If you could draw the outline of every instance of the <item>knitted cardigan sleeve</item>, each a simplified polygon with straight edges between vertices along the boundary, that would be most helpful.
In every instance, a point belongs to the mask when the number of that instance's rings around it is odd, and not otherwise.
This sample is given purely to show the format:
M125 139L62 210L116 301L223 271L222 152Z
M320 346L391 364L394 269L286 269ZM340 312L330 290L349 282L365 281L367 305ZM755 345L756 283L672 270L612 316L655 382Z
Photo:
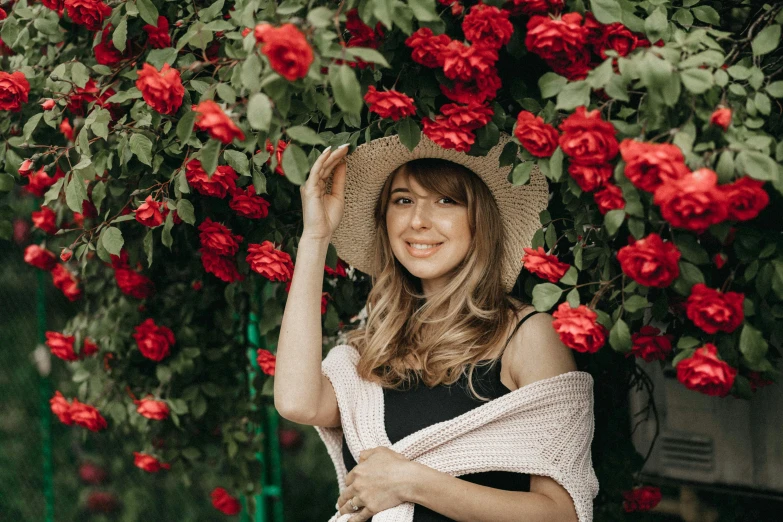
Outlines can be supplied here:
M392 445L385 431L383 393L381 386L360 378L355 369L360 355L351 345L338 345L332 349L322 363L322 372L330 381L335 389L342 425L334 428L316 427L335 466L340 491L344 490L346 470L342 457L342 439L343 435L356 462L360 451L380 446L388 447L410 459L453 476L486 471L507 471L549 476L563 486L573 499L579 522L592 522L592 502L598 491L598 482L593 469L590 450L594 429L592 377L584 372L570 372L532 383L486 403L452 419L434 424L409 435ZM378 522L412 522L414 505L407 502L372 516ZM352 516L336 513L328 522L345 522Z

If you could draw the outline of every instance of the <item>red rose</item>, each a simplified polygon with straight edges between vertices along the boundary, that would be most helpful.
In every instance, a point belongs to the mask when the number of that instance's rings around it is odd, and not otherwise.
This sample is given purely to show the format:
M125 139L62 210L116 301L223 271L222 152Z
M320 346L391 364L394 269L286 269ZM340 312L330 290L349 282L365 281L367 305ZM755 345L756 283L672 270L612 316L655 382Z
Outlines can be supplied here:
M281 175L285 175L284 171L282 167L282 159L283 153L289 143L279 139L275 148L268 139L266 142L266 150L270 155L274 155L278 166L275 167L275 172ZM272 159L270 158L267 162L267 164L271 164Z
M624 201L622 190L619 186L606 182L601 189L594 192L593 194L593 198L598 207L600 213L604 215L611 210L622 209L625 207L625 199Z
M231 143L235 138L241 141L245 139L245 135L241 129L225 114L218 104L211 100L204 100L192 109L199 114L195 122L196 128L207 131L210 137L218 140L225 144Z
M493 66L487 74L479 76L468 82L454 81L452 87L449 87L444 84L440 84L440 90L447 98L458 103L468 104L473 103L482 103L495 97L498 89L502 86L496 69Z
M743 306L744 294L737 292L728 292L724 293L708 287L703 283L696 283L692 288L685 304L687 317L697 326L710 335L719 331L730 333L739 327L744 321L744 311Z
M163 469L170 469L170 463L162 463L153 456L144 453L134 452L134 465L141 469L150 473L156 473Z
M80 358L84 359L83 358L91 356L97 353L99 349L97 345L93 340L88 337L85 337L82 349L80 353Z
M156 325L153 319L147 318L145 321L135 327L135 331L132 336L136 341L139 350L143 356L157 362L160 361L169 355L171 345L175 344L175 338L173 333L168 327Z
M33 172L35 165L30 159L25 159L21 165L18 170L19 175L23 177L29 176Z
M369 104L369 111L377 114L383 118L390 118L395 121L405 117L415 115L416 109L412 98L402 93L395 90L377 91L375 87L371 85L364 97L364 101Z
M659 335L661 330L649 325L644 325L639 332L632 333L632 349L625 356L633 355L646 361L651 362L655 360L665 360L672 349L672 343L674 336L670 334Z
M629 139L625 139L619 144L619 149L625 164L625 176L638 188L652 193L663 183L680 179L690 172L684 161L684 157L678 146L669 144L644 143Z
M211 493L211 499L213 507L214 507L226 515L237 515L241 510L241 506L238 500L232 496L222 487L216 487Z
M263 349L257 349L257 362L260 368L264 374L274 376L275 372L275 368L276 358L274 354L267 350Z
M728 202L725 194L717 185L717 175L709 169L703 168L681 177L681 179L664 183L655 191L653 200L655 204L660 206L661 214L672 226L702 233L712 225L722 222L728 217Z
M371 28L360 19L357 8L353 8L346 13L346 28L350 33L350 37L346 44L347 47L366 47L376 49L380 46L383 31L381 22L378 22L375 29Z
M347 277L347 273L346 270L347 266L345 262L338 258L337 264L335 270L326 265L324 267L325 272L329 275L343 277Z
M86 501L86 507L89 511L97 513L111 513L117 510L120 505L119 501L116 496L112 492L97 491L93 490L88 493Z
M29 264L44 271L52 271L57 264L57 259L55 254L35 244L27 246L24 252L24 261Z
M664 288L669 286L679 275L679 268L678 263L682 254L672 242L664 242L658 234L653 232L644 238L623 247L618 251L617 258L623 272L639 284L649 287Z
M592 52L586 47L576 51L570 55L561 54L547 60L547 64L551 67L554 72L571 80L581 80L586 78L591 68Z
M59 126L59 130L68 141L74 141L75 136L74 131L72 127L68 118L63 118Z
M115 94L114 90L110 88L100 94L101 89L97 85L93 79L89 79L83 88L75 85L73 90L68 97L67 109L77 116L85 116L86 112L86 103L95 102L98 106L108 109L112 114L112 119L116 119L116 115L119 106L115 104L106 102L107 99ZM73 133L68 122L69 132L67 133L63 129L61 124L61 129L68 139L73 142Z
M524 268L541 278L547 280L552 283L556 283L563 277L570 267L568 263L560 262L555 255L547 254L541 246L534 249L526 247L523 249L525 253L522 259Z
M725 132L731 124L732 118L732 110L729 108L717 108L711 115L709 123L721 127Z
M57 416L61 423L68 425L72 425L73 421L70 414L71 404L64 397L60 391L56 391L54 396L49 401L52 413Z
M760 386L761 387L767 386L774 383L776 381L765 379L763 378L761 372L752 371L748 371L748 377L750 384L751 390L754 394Z
M78 425L86 428L92 431L96 432L107 428L107 423L105 419L95 407L80 402L74 398L70 408L70 415L73 422Z
M95 464L88 462L84 462L79 468L79 476L82 481L88 484L94 485L98 485L104 482L108 475L105 469Z
M229 283L245 279L238 271L235 259L232 257L221 256L203 247L198 250L201 254L201 260L205 271L214 275L225 282Z
M605 344L608 332L604 326L596 322L597 313L584 305L580 305L576 308L572 308L568 302L560 303L558 308L552 315L555 319L552 325L565 345L579 352L586 353L595 353Z
M510 41L514 28L509 19L510 12L480 3L471 8L468 15L463 18L462 28L466 39L475 45L480 45L498 49Z
M190 186L203 195L222 198L225 198L227 194L232 193L236 190L236 180L238 177L235 171L229 166L218 166L211 177L204 171L199 160L190 160L186 165L186 178Z
M147 43L152 47L158 49L169 47L171 44L171 39L168 33L169 27L169 23L166 17L162 15L158 17L157 26L149 24L144 25L143 29L147 34Z
M727 255L722 253L716 253L713 257L713 263L715 264L716 268L720 269L724 266L728 259Z
M41 0L41 3L46 7L52 10L57 12L60 17L62 17L64 11L65 5L64 0Z
M103 25L104 20L110 16L112 12L112 8L105 4L100 0L65 0L64 4L72 21L76 24L85 26L88 30L95 31L100 30Z
M490 106L473 102L467 105L449 104L441 106L441 112L448 120L451 125L465 130L475 130L486 125L491 119L494 113Z
M444 73L446 77L452 80L469 81L477 77L488 73L498 59L498 54L496 49L475 45L467 46L459 41L453 40L441 50L441 61Z
M561 11L564 7L564 0L513 0L512 14L516 15L523 14L528 16L537 14L542 15L549 13L556 13Z
M718 187L726 196L728 206L727 207L728 214L727 219L731 220L744 221L752 219L756 217L762 209L766 207L769 202L769 197L766 191L763 189L764 181L753 179L748 176L744 176L730 184L722 185Z
M583 164L600 164L607 163L617 155L619 148L615 137L616 131L613 125L609 122L602 120L600 110L586 111L584 105L576 108L575 112L567 118L560 124L559 128L562 133L559 139L559 144L565 154Z
M23 190L32 194L38 197L43 197L50 187L56 183L60 178L64 177L64 172L57 166L55 171L55 175L51 177L45 172L44 167L33 173L27 176L28 184L23 186Z
M148 195L143 203L136 209L134 211L136 221L148 227L153 228L162 224L164 220L164 216L162 212L167 209L165 203L153 200L152 196Z
M293 81L306 76L314 58L313 52L304 35L292 23L285 23L276 29L267 23L261 23L255 27L255 33L256 41L262 44L261 51L269 60L271 68L289 81Z
M527 23L527 34L525 40L525 44L528 50L538 55L555 68L559 74L566 74L569 79L576 79L586 65L585 61L587 32L581 24L582 18L580 14L575 12L566 14L559 18L553 19L548 16L533 15ZM575 71L572 64L580 64Z
M606 26L596 19L592 12L586 10L583 25L583 27L586 33L586 43L595 47L604 39L604 31Z
M251 219L258 219L267 217L270 204L266 199L256 194L253 186L249 185L246 189L238 189L232 194L232 198L229 203L229 207L239 215Z
M732 387L738 371L718 358L717 347L711 343L705 343L703 347L698 348L691 357L681 360L677 365L677 379L689 389L703 393L707 395L721 397L727 396Z
M629 491L623 491L622 494L624 498L623 505L625 512L648 511L654 508L662 500L662 494L660 488L652 486L644 486L635 488Z
M328 304L328 300L332 296L327 292L322 292L321 305L321 315L323 315L326 313Z
M151 296L155 293L155 286L152 280L130 268L119 267L114 270L114 276L117 284L122 293L137 299L145 299Z
M82 293L81 289L78 286L79 280L66 268L62 264L58 264L52 269L51 273L54 286L60 290L70 301L75 301L81 297Z
M550 157L557 148L559 135L556 129L550 125L545 123L542 117L535 115L528 111L524 110L518 114L514 134L524 148L532 155L541 158Z
M40 104L43 110L48 111L52 109L56 106L56 102L51 98L46 98L40 102Z
M438 116L434 121L427 117L422 119L423 129L422 133L435 143L446 149L454 149L461 152L467 152L475 141L475 136L472 132L454 125L447 116Z
M294 266L290 255L283 251L277 250L272 242L267 240L259 244L250 244L248 247L248 254L245 260L250 264L250 269L262 275L271 281L287 281L292 278Z
M60 256L59 256L61 261L66 262L70 260L72 256L73 252L67 248L63 248L61 251Z
M603 27L603 38L595 45L595 49L602 59L607 59L605 51L610 49L616 51L619 56L625 57L637 47L638 40L635 34L620 22L614 22Z
M166 62L160 71L148 63L144 63L141 70L137 71L136 87L141 91L143 99L148 105L161 114L174 115L182 104L185 92L179 71L172 68Z
M149 419L156 420L164 420L170 416L170 410L166 402L152 399L148 397L140 400L137 404L137 413Z
M200 234L200 245L218 255L225 256L233 256L238 252L243 236L232 233L230 229L218 222L212 221L208 216L198 227Z
M55 234L58 229L56 222L56 215L54 211L48 207L42 206L40 211L32 211L31 216L32 222L35 227L51 235Z
M609 181L613 173L611 164L583 164L580 162L570 162L568 169L568 173L576 182L581 189L586 192L590 192L602 187Z
M96 60L100 64L110 66L116 65L118 63L123 59L123 53L121 52L114 46L111 35L112 28L112 24L108 24L104 29L101 36L101 42L93 48Z
M18 71L13 73L0 72L0 111L20 112L23 104L27 102L30 89L30 86L24 73Z
M46 340L45 344L50 348L52 354L66 361L75 361L79 359L78 355L75 353L74 348L75 336L67 336L59 332L47 331L45 334Z
M440 67L443 63L442 58L442 54L445 47L452 41L447 35L443 34L435 36L431 29L424 27L420 28L405 40L406 46L412 48L411 57L415 62L430 68Z

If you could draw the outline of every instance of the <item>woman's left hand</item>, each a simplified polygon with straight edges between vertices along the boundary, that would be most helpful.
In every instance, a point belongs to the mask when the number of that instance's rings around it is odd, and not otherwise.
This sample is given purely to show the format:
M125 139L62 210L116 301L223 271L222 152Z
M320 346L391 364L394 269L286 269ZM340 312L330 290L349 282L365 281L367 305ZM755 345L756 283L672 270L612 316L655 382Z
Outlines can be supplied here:
M412 468L417 463L386 447L380 446L375 448L360 452L360 458L358 464L346 476L345 481L346 487L340 495L337 502L340 514L353 514L349 522L364 522L380 511L394 507L406 501L409 493L413 472ZM348 502L350 498L360 509L354 512Z

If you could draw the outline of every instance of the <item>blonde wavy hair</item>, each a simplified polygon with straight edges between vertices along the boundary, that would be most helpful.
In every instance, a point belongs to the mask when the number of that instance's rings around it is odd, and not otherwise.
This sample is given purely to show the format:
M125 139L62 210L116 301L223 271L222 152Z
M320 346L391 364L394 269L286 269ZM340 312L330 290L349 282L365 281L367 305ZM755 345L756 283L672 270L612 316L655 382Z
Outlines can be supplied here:
M504 249L503 222L493 195L481 178L462 165L436 158L422 158L405 163L388 176L375 206L374 273L371 290L367 299L367 320L363 327L346 332L346 342L355 347L360 354L357 371L360 376L385 388L400 389L419 379L430 388L440 384L453 385L466 372L470 392L481 401L491 400L476 391L473 382L474 368L497 364L500 357L497 348L507 337L525 303L507 294L501 280L501 264ZM467 206L472 241L464 260L451 271L449 283L438 293L427 298L423 293L420 279L412 275L396 258L391 248L386 226L386 215L393 178L400 169L430 192ZM410 359L420 370L411 370Z

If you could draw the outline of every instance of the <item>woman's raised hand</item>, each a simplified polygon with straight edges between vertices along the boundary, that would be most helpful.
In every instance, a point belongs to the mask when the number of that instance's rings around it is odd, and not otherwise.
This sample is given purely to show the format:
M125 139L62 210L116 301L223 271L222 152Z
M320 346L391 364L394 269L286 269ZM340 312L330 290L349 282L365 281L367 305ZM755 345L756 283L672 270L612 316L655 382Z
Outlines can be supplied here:
M300 193L302 200L304 227L301 238L330 239L343 217L344 205L344 191L346 171L345 157L349 148L347 144L335 149L327 148L315 162L306 181L300 188ZM326 193L326 181L334 171L330 195Z

